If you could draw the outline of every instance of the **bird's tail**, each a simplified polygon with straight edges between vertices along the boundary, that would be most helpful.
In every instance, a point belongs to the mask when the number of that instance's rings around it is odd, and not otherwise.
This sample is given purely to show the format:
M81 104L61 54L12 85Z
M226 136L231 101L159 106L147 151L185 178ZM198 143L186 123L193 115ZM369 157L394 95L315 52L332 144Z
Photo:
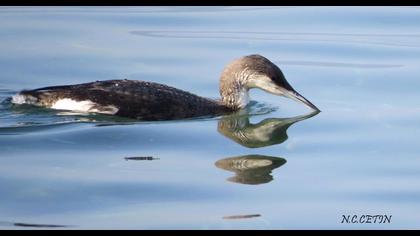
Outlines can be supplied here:
M12 95L11 103L16 104L35 104L38 102L38 98L30 93L29 91L24 91L26 90L22 91L13 96Z

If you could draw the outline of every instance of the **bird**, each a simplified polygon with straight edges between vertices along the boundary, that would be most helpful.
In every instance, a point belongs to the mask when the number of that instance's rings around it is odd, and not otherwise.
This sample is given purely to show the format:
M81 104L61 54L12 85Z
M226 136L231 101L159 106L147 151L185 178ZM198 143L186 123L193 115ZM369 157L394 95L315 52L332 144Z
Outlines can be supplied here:
M258 88L272 94L287 97L302 103L311 109L319 111L318 108L292 88L285 78L280 68L264 56L257 54L252 54L235 59L226 65L221 74L219 84L220 99L213 99L199 96L183 90L166 85L149 81L121 79L117 80L105 80L79 84L52 86L29 90L23 90L14 95L10 101L14 104L29 104L53 109L102 114L145 120L169 120L222 115L245 108L249 102L249 89Z

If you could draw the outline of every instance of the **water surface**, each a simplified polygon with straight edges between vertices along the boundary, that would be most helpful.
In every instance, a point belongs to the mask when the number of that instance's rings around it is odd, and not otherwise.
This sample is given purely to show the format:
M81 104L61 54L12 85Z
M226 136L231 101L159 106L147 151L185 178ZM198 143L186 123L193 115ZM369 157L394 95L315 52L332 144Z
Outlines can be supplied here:
M0 15L0 228L163 229L381 229L420 229L420 146L420 95L418 91L420 84L420 9L403 7L66 7L1 7ZM252 104L247 111L229 116L179 121L146 122L96 115L75 114L23 106L12 106L7 98L20 90L62 84L69 84L109 79L138 79L168 84L203 96L218 97L218 79L223 66L234 58L255 53L262 54L277 64L293 87L323 111L312 115L305 107L290 100L255 90L251 91ZM343 214L392 214L391 224L341 224Z

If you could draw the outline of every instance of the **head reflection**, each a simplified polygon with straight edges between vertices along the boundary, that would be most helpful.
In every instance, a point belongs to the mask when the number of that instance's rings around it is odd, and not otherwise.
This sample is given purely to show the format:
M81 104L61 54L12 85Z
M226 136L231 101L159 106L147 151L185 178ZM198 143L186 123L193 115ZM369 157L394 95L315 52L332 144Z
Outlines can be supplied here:
M218 168L233 172L236 174L236 175L227 179L228 181L236 183L252 185L264 184L274 180L271 174L272 170L277 168L285 164L286 160L282 158L269 156L259 155L243 155L245 156L240 156L222 159L217 161L215 164Z
M251 124L249 120L249 115L235 114L223 117L218 123L218 131L225 136L242 145L249 148L258 148L282 143L287 140L287 129L294 123L307 119L316 115L320 112L317 111L312 112L312 113L305 115L288 118L267 118L256 124Z

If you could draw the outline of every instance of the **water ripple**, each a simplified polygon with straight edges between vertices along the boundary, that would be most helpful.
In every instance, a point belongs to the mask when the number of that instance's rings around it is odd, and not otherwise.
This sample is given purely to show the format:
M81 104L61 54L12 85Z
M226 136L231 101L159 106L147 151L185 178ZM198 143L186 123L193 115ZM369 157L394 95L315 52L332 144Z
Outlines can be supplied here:
M252 31L203 31L167 30L137 30L128 32L131 34L146 37L169 38L192 38L215 39L251 40L289 41L294 42L298 41L305 42L322 42L351 44L376 45L380 46L407 47L420 48L418 41L420 34L370 34L344 33L340 34L334 33L323 33L301 32L282 32L268 31L264 32Z
M66 225L46 224L42 224L28 223L15 222L17 223L11 222L0 222L0 226L14 226L19 227L36 228L59 228L70 227Z
M298 61L288 60L286 61L275 61L276 64L289 65L305 66L326 67L333 67L354 68L393 68L402 67L405 65L399 64L383 64L353 63L335 62L315 61Z

